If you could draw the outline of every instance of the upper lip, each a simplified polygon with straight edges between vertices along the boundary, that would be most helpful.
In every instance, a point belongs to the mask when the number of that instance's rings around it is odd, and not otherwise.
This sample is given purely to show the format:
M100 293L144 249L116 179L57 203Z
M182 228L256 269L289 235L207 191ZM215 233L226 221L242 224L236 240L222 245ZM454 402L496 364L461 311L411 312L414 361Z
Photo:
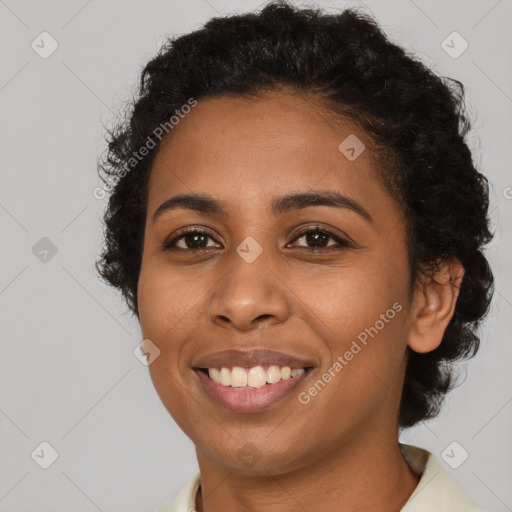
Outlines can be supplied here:
M303 368L315 366L315 362L311 359L299 357L269 349L259 349L245 350L229 349L203 356L197 359L192 366L197 368L233 367L235 366L251 368L249 367L268 365L288 366L292 368Z

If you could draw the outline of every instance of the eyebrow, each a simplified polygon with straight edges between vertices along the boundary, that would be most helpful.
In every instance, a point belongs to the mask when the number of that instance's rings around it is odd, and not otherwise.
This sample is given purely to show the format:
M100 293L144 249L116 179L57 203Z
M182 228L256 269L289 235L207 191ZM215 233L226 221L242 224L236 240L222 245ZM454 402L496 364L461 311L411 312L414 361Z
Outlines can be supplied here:
M294 193L279 197L273 200L271 206L271 212L273 216L279 216L294 210L303 209L312 206L326 206L347 209L356 213L364 218L372 224L373 220L369 213L356 201L332 190L327 190L323 191L310 191L302 193ZM165 212L180 209L188 209L196 211L203 214L220 216L224 217L228 216L228 210L225 204L211 196L202 194L186 194L173 197L167 200L158 207L153 216L153 223Z

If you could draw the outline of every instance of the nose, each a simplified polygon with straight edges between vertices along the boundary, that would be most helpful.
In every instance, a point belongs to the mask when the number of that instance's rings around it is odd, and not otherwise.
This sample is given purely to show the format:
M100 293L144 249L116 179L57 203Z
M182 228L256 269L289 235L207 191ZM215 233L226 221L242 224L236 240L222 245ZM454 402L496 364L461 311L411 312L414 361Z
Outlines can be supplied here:
M259 258L250 264L242 260L235 263L232 268L221 280L212 293L209 302L209 314L211 322L222 327L230 326L242 331L246 331L258 328L260 324L267 323L271 324L284 322L288 319L291 310L290 305L289 289L271 268L266 264L265 260Z

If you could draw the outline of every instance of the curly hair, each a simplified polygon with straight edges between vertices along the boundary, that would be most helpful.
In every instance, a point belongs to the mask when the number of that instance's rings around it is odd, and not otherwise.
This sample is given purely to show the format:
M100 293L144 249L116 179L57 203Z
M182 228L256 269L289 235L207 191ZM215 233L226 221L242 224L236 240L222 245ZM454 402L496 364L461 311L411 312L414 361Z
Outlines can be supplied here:
M474 166L471 153L464 139L471 127L464 105L464 86L457 80L438 76L400 47L389 41L372 16L353 8L331 15L314 8L300 9L282 1L268 3L260 12L214 18L196 31L166 40L157 55L145 65L141 75L138 97L132 101L124 119L107 133L108 147L98 164L100 176L111 192L104 216L104 246L95 266L103 280L120 290L132 312L138 316L137 285L140 272L147 204L147 187L153 161L162 141L154 133L191 98L199 99L218 96L257 97L258 93L288 88L299 94L313 95L323 103L331 116L352 121L364 130L378 149L379 178L403 209L406 226L411 292L419 272L434 278L440 261L455 258L463 265L465 271L454 313L438 348L428 353L417 353L409 349L398 422L401 429L437 415L445 394L454 387L454 361L474 356L479 347L478 327L488 312L494 288L493 275L482 249L493 237L489 229L487 180ZM154 147L145 158L134 159L134 154L151 140Z

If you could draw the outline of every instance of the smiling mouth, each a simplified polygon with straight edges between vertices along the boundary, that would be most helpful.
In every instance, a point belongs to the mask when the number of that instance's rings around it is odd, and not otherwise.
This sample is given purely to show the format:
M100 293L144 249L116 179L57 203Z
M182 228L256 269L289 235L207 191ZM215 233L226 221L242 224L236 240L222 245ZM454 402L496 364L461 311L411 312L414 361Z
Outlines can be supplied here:
M280 382L290 380L296 380L308 373L314 368L310 366L299 368L291 368L290 366L268 365L256 365L258 366L248 367L235 366L231 367L198 368L194 369L201 372L217 384L224 387L237 389L241 390L246 389L256 389L264 387L268 388Z
M283 402L287 398L291 397L304 380L308 378L315 367L294 368L295 372L292 377L292 367L280 367L276 365L246 368L240 367L194 368L200 387L207 395L224 408L239 413L258 413L272 408ZM263 381L263 375L267 376L269 372L271 382ZM284 378L280 378L282 371ZM221 379L223 383L215 381Z

